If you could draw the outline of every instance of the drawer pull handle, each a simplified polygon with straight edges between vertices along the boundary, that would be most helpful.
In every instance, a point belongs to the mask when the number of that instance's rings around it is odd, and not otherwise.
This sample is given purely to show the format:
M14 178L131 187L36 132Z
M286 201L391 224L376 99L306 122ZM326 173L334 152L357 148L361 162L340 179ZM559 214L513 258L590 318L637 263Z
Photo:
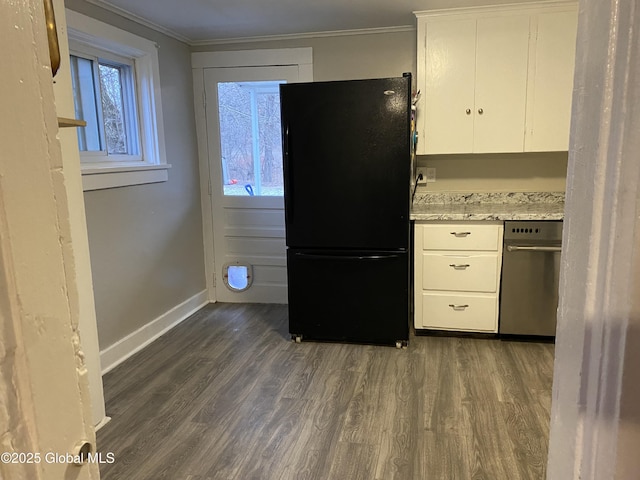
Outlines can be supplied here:
M449 304L449 308L450 307L455 311L463 311L470 306L467 304L461 305Z
M462 238L467 236L471 234L471 232L467 232L450 232L451 235L453 235L458 238Z
M456 270L464 270L471 266L469 265L471 264L450 264L448 265Z

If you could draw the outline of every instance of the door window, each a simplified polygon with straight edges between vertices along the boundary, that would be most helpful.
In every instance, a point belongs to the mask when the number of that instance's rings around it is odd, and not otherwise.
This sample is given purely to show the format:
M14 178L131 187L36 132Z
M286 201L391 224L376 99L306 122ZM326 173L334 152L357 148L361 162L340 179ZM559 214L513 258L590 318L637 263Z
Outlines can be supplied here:
M225 196L283 196L282 147L281 135L279 85L286 82L277 80L271 81L237 82L218 82L218 99L223 192Z

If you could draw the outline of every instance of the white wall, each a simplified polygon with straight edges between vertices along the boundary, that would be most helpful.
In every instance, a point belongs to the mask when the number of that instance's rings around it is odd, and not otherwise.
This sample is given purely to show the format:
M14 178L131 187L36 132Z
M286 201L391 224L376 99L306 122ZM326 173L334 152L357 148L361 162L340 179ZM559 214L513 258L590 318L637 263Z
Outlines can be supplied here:
M193 47L193 51L217 51L313 47L313 59L314 81L359 79L402 76L406 71L415 73L416 53L415 31L389 33L325 37L279 41L256 42Z

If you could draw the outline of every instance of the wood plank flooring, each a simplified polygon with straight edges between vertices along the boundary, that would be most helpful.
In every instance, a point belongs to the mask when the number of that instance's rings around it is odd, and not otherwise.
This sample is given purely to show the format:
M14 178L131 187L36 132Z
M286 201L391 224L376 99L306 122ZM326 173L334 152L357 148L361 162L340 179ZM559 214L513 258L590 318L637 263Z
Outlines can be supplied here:
M298 345L289 341L286 305L213 304L206 307L103 377L107 412L113 419L98 432L98 452L114 452L115 463L101 466L102 479L137 480L360 480L536 480L545 478L553 364L553 344L504 341L496 339L412 335L409 348L401 351L392 347L304 342Z

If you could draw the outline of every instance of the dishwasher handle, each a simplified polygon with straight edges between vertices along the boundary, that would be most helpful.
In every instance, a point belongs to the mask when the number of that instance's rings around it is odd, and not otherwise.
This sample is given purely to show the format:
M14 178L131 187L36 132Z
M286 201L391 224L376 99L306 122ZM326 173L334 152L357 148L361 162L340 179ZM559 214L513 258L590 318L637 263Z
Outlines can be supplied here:
M522 251L555 252L561 252L561 246L531 246L511 245L507 245L507 251L511 252Z

